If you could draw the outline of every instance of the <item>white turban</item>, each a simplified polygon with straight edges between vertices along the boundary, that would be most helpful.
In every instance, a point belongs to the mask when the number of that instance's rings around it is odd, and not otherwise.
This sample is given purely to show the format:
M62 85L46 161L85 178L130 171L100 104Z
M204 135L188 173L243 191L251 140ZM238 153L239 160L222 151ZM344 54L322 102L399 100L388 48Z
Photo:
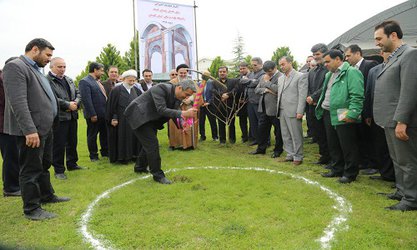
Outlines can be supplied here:
M130 69L132 70L128 70L126 71L122 74L122 78L126 78L127 77L132 76L136 78L137 78L137 74L138 75L136 70Z

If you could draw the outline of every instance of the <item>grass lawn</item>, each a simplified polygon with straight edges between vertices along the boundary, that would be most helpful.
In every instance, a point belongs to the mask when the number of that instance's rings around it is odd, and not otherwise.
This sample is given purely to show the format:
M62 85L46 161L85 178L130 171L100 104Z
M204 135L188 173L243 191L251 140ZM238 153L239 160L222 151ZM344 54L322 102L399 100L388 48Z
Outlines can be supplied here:
M197 151L168 151L167 134L165 130L159 132L163 170L178 169L168 173L167 177L174 181L174 185L160 185L150 178L140 179L113 192L96 204L87 228L109 247L120 249L167 249L172 248L195 249L321 249L319 240L331 220L338 215L337 202L318 186L309 184L288 174L303 177L317 182L347 200L352 209L330 243L331 249L417 249L417 212L400 212L387 211L383 208L396 203L376 194L378 192L392 192L390 183L370 180L367 176L360 175L355 183L344 185L336 183L336 179L324 179L319 174L325 169L311 163L317 160L317 145L305 144L305 159L302 165L295 167L289 163L280 162L283 158L273 159L266 155L247 155L256 148L240 143L223 147L209 139L200 144ZM144 175L138 175L133 172L133 163L128 165L111 165L106 158L92 164L89 160L86 142L86 122L82 118L79 122L79 164L89 168L82 171L66 172L69 180L61 181L51 178L55 190L58 195L72 197L71 201L66 203L45 205L44 208L60 216L49 221L35 222L24 219L21 198L1 198L0 207L1 220L0 235L0 248L41 249L88 249L92 246L84 240L80 230L81 218L89 205L99 195L111 188ZM255 167L288 173L284 174L261 171L229 169L201 169L205 166L250 168ZM196 167L196 169L184 169L188 167Z

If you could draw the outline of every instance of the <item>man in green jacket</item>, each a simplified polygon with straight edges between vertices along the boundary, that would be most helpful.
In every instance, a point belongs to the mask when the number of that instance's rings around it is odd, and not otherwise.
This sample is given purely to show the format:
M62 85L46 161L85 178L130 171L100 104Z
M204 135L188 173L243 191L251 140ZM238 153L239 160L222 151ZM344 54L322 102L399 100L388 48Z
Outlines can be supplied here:
M319 119L323 118L325 126L330 154L331 158L334 163L330 172L322 174L323 177L340 177L337 182L344 183L349 183L356 180L359 170L359 161L360 157L358 147L358 143L357 132L355 124L361 122L361 114L363 106L364 94L363 76L361 72L344 61L344 56L342 52L338 50L331 50L324 55L325 66L330 70L326 75L323 85L323 90L316 107L316 117Z

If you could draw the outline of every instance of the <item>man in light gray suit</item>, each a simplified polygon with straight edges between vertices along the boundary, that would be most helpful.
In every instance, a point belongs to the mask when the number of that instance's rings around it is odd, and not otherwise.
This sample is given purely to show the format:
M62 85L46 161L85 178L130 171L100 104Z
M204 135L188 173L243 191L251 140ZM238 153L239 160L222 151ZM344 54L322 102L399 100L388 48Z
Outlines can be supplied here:
M277 117L277 93L278 89L277 85L278 79L282 74L277 69L276 63L272 61L266 61L263 66L265 73L260 80L258 85L255 89L255 94L260 95L260 98L258 108L259 117L258 138L258 148L249 154L265 154L268 146L268 140L270 137L270 131L272 126L274 126L275 142L274 151L271 156L273 158L279 157L283 151L283 144L279 120Z
M300 165L303 160L303 141L302 120L306 103L305 101L307 96L307 75L293 69L292 63L293 61L290 57L284 56L279 61L281 69L284 74L278 80L278 96L277 100L281 129L284 145L284 150L287 152L286 161L292 161L294 165Z
M194 117L197 111L194 107L182 112L179 108L180 101L193 95L196 91L195 83L191 80L184 80L175 85L162 83L154 86L131 102L124 113L137 138L142 146L141 152L139 154L139 162L140 166L135 166L135 172L142 173L147 172L147 165L149 164L150 171L155 181L164 184L172 184L166 177L161 167L161 160L159 152L159 145L157 137L157 130L162 129L164 124L171 118L187 118Z
M376 26L374 36L376 45L380 47L383 51L392 53L389 57L382 70L377 76L375 86L373 111L375 123L384 128L390 154L394 164L397 191L392 194L388 194L388 198L395 200L399 200L400 202L385 209L405 211L417 210L417 100L416 96L417 90L417 50L403 43L402 38L403 34L400 25L395 21L386 21Z
M23 203L24 214L26 218L34 220L41 220L56 217L56 215L46 211L41 208L41 203L52 203L68 201L69 198L61 197L57 197L54 193L50 180L50 175L49 170L52 160L52 128L54 120L58 113L58 107L56 98L52 90L48 80L39 70L47 64L48 64L52 56L54 48L49 42L44 39L38 38L29 42L25 50L25 54L14 60L6 64L4 68L4 77L5 97L6 101L4 123L4 133L16 136L19 150L19 160L20 174L19 179Z

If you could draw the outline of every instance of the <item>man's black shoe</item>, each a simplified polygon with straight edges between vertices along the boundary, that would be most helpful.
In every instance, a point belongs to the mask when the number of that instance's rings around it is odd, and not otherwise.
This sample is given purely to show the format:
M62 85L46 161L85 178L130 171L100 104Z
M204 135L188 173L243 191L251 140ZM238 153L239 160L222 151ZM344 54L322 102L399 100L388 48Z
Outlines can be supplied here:
M247 138L242 138L242 143L245 143L249 140Z
M212 139L214 140L212 141L216 141L220 140L216 137Z
M332 171L326 173L322 173L321 175L322 177L329 178L338 177L342 177L342 174L338 174Z
M254 151L248 153L252 155L261 154L265 154L265 152L254 150L256 151Z
M402 203L398 203L392 206L387 207L384 209L390 210L394 210L406 212L404 211L416 211L417 209L417 207L412 207Z
M374 180L383 180L382 176L369 176L369 179Z
M373 175L379 172L377 169L367 168L369 169L364 169L360 171L362 173L360 174L367 175Z
M17 197L21 196L21 191L20 190L13 192L9 192L3 191L3 196L6 197Z
M271 156L271 158L276 158L280 157L282 153L280 152L273 152Z
M55 176L56 179L62 180L66 180L67 179L67 175L66 177L65 173L56 173Z
M400 201L402 200L402 197L396 193L390 193L392 194L388 194L386 195L388 199L390 199Z
M164 178L161 178L157 180L154 180L162 184L171 184L172 182L168 179L166 177L162 177Z
M57 203L66 202L72 200L68 197L59 197L55 195L54 194L53 198L50 199L45 201L42 201L40 202L44 204L49 203Z
M344 184L350 183L356 180L348 177L343 176L337 180L339 181L337 182Z
M255 141L254 141L250 143L249 146L254 146L259 144Z
M332 165L330 164L326 165L323 167L325 169L332 170Z
M70 167L72 168L67 167L68 171L83 170L87 168L80 166L76 165L78 166Z
M201 142L206 140L206 137L202 137L202 135L199 140Z
M49 219L57 217L57 215L55 214L42 209L43 208L38 208L25 215L26 218L32 220L42 220Z

